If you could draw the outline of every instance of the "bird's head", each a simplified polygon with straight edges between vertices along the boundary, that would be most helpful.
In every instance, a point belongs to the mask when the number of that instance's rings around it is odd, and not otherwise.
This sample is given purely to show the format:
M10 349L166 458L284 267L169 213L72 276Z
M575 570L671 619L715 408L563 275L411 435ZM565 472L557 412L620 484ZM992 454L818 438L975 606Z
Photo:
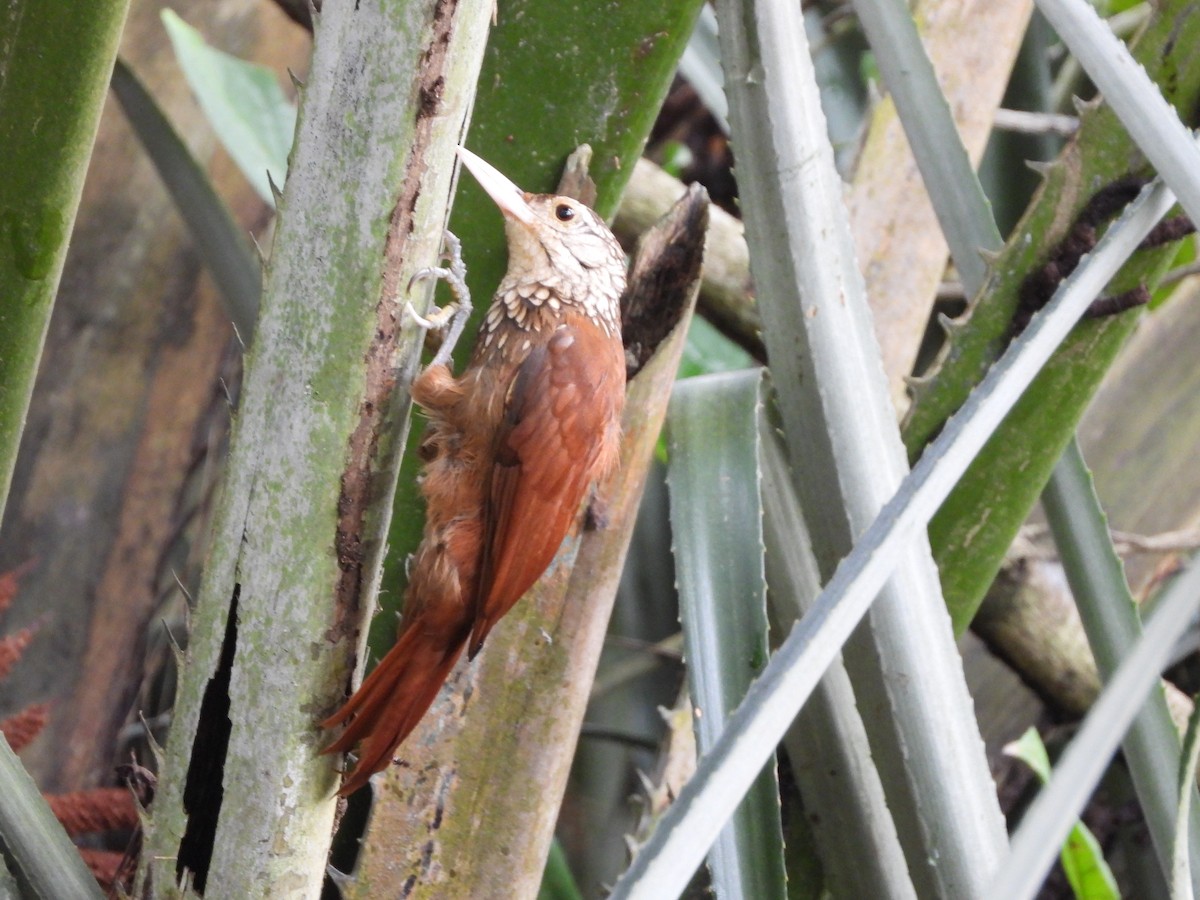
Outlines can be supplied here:
M507 271L498 291L500 295L534 283L546 287L562 302L580 304L589 313L619 324L619 300L625 286L625 257L620 245L601 217L580 201L559 195L529 193L522 190L490 164L461 146L457 151L462 162L498 206L504 216L509 258Z

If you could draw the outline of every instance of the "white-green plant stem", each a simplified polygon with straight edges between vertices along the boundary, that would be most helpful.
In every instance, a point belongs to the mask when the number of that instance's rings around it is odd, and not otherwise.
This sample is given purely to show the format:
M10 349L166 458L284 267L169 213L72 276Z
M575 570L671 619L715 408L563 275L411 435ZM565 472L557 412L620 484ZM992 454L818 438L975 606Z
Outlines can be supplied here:
M1073 97L1072 89L1080 83L1081 75L1081 66L1076 58L1068 56L1058 68L1053 80L1047 103L1044 108L1064 113L1071 108ZM1105 21L1109 29L1119 38L1127 39L1133 36L1151 16L1153 11L1149 3L1141 3L1114 15L1109 16Z
M1169 588L1132 651L1127 655L1056 766L1049 783L1028 810L1014 836L1010 852L990 879L991 887L986 896L1000 900L1022 900L1036 894L1079 813L1104 772L1123 735L1155 686L1178 638L1183 634L1200 606L1200 564L1193 562L1185 573Z
M1126 46L1112 31L1087 0L1036 0L1037 6L1082 66L1157 172L1175 194L1191 221L1200 221L1200 150L1189 131L1141 66L1133 59Z
M806 617L793 630L732 716L717 746L699 762L697 770L614 890L613 898L658 898L678 895L699 864L715 836L767 758L892 571L905 544L923 529L966 468L1091 302L1174 203L1174 196L1159 181L1146 188L1106 233L1073 274L1062 283L1049 304L1007 350L925 453L840 566ZM1052 859L1059 845L1051 840L1045 848ZM1067 810L1067 829L1076 816L1075 807ZM1003 896L986 889L982 896Z
M917 898L887 803L849 677L839 657L833 661L783 740L822 860L824 877L830 893L836 897ZM773 628L782 635L805 614L820 591L821 581L781 438L763 416L761 442L762 495L767 576Z
M1107 521L1077 443L1072 441L1059 461L1042 496L1043 506L1101 676L1110 679L1143 630L1120 558L1116 555L1107 526ZM1179 788L1177 768L1181 744L1160 685L1152 692L1121 744L1163 873L1171 873ZM1200 804L1193 795L1189 847L1194 869L1200 858Z
M826 577L899 486L907 465L873 329L799 9L787 4L727 2L717 5L740 193L767 348L797 486L821 570ZM983 889L983 872L1001 853L1005 839L1003 823L933 560L923 532L916 532L871 613L868 628L854 638L843 657L861 707L875 711L864 723L918 896L975 896Z

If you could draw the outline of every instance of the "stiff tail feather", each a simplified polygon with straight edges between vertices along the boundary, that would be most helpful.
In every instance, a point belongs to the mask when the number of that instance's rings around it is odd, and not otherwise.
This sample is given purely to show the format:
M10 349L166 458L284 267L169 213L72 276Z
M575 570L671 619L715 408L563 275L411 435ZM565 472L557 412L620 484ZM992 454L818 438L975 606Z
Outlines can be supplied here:
M346 778L338 794L345 797L367 782L370 776L386 768L391 762L394 751L413 729L431 705L460 655L467 635L448 642L425 632L418 620L406 628L396 643L347 702L332 716L320 724L324 729L332 728L349 721L346 731L321 752L326 753L345 752L361 741L356 767Z

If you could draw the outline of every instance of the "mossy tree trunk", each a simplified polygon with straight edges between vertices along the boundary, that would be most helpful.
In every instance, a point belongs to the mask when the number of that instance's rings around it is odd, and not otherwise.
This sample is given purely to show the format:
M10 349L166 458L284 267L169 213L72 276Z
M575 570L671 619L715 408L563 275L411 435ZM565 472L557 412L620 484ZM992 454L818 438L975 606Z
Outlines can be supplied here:
M488 3L329 3L320 19L267 276L261 315L246 374L213 541L193 619L174 718L144 855L155 893L166 897L183 877L210 896L318 896L334 817L335 759L318 755L325 737L314 726L337 702L351 665L355 642L344 639L372 607L409 403L406 388L415 368L417 333L401 326L400 307L413 272L437 261L452 184L452 151L463 135L492 8Z

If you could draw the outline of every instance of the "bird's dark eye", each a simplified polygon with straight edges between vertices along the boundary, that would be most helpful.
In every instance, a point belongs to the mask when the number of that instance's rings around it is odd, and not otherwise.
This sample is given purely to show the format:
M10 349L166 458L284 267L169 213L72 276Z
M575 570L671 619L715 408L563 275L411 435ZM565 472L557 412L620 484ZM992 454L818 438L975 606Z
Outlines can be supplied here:
M555 214L558 220L565 222L574 218L576 213L572 207L566 204L558 204L555 209Z

